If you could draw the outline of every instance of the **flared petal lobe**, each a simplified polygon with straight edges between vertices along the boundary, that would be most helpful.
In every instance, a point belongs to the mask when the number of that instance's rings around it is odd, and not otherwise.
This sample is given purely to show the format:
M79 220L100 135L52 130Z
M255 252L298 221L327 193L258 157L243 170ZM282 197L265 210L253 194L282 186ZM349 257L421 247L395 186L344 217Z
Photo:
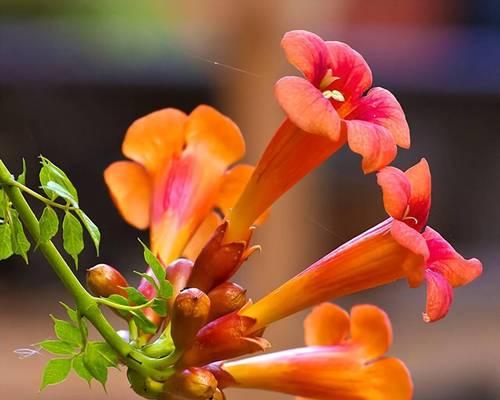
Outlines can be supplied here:
M387 213L394 218L404 222L417 231L421 231L427 222L430 210L431 202L431 175L429 166L426 160L422 159L419 163L409 169L405 172L393 167L387 167L381 170L377 175L377 182L381 187L383 195L384 205Z
M428 267L442 274L453 287L457 287L465 285L471 282L481 275L482 271L482 264L478 259L474 258L468 260L463 258L440 234L430 227L426 227L423 236L426 240L429 248L430 254L429 258L427 262Z
M122 217L131 225L139 229L146 229L149 225L152 194L152 184L151 179L144 167L136 163L128 161L119 161L110 165L104 172L104 178L110 192L112 198Z
M451 306L453 299L453 291L450 284L443 275L429 268L425 273L425 277L427 284L427 292L426 309L423 318L425 322L435 322L445 317Z
M275 94L279 104L283 109L290 120L299 128L308 133L318 135L323 135L333 140L338 140L340 136L340 119L335 109L329 100L316 88L308 81L298 77L283 77L275 84Z
M345 340L349 334L350 328L350 321L349 314L341 308L331 303L323 303L313 308L304 321L304 330L305 342L307 346L330 346L335 345Z
M325 42L318 36L311 32L300 30L294 30L286 33L281 41L281 45L289 62L303 73L304 77L314 85L318 86L323 78L330 64L330 56Z

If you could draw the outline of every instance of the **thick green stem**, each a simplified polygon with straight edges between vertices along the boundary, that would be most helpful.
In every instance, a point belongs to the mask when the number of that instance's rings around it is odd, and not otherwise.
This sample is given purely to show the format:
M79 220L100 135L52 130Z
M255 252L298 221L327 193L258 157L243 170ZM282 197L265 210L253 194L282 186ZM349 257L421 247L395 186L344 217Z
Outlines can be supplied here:
M128 366L136 370L143 375L159 381L165 380L172 372L168 369L163 371L158 371L153 366L159 361L146 356L121 338L103 315L94 297L83 287L53 243L49 241L40 243L40 233L38 220L17 186L14 179L3 162L0 159L0 183L12 204L19 214L20 218L35 242L39 243L39 249L63 284L74 298L78 311L90 321L106 341L121 357Z

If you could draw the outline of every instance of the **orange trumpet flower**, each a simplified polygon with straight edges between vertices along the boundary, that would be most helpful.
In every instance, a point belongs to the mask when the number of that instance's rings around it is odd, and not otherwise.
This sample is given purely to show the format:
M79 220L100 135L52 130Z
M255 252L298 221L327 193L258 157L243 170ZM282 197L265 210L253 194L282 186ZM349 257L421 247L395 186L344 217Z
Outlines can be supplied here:
M479 276L483 270L479 260L475 259L466 260L460 255L435 231L428 226L423 233L419 233L426 224L430 209L431 177L427 162L423 158L419 163L405 172L393 167L387 167L378 173L378 181L382 188L385 208L391 217L377 226L363 233L329 254L254 304L242 310L241 315L255 319L254 329L258 330L275 321L320 302L389 283L406 277L411 287L418 287L425 279L427 282L427 302L424 319L427 323L442 319L448 312L452 299L452 288L467 284Z
M295 395L321 400L329 400L334 398L340 400L407 400L412 397L413 387L410 375L403 363L397 359L384 357L392 341L391 325L386 314L375 306L363 305L353 307L350 317L341 307L326 303L315 308L305 321L306 342L310 347L294 349L235 361L215 363L207 367L216 377L220 388L231 387L265 389Z
M409 128L400 105L390 92L381 88L373 88L363 97L363 93L372 85L372 75L369 67L361 55L344 43L323 40L315 34L305 31L292 31L285 34L281 43L289 62L302 72L304 77L284 77L276 83L275 94L287 117L277 131L261 157L249 183L228 218L230 222L226 241L242 240L247 236L248 227L283 194L301 179L343 146L347 142L352 151L360 154L363 158L362 166L365 173L375 171L389 164L396 156L396 145L407 149L410 145Z

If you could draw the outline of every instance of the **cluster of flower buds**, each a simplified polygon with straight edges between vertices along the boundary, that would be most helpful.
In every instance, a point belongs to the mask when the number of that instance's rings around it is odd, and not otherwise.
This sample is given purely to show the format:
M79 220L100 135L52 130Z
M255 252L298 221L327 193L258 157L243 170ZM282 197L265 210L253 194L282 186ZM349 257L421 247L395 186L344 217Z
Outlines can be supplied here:
M398 147L410 147L409 129L402 107L390 92L381 88L372 88L372 74L363 57L344 43L324 41L311 32L295 31L286 34L282 42L288 60L303 73L303 77L284 77L276 83L276 97L286 116L255 167L236 163L245 153L244 141L238 128L232 121L209 106L198 106L189 116L176 109L159 110L138 120L127 131L122 150L129 161L115 162L105 170L105 179L116 206L127 222L140 229L150 228L152 250L166 268L166 276L174 288L166 317L161 317L150 308L145 314L161 332L157 339L141 348L144 353L164 361L172 374L162 383L129 371L129 379L135 391L146 398L209 400L224 398L223 389L227 387L256 388L277 391L312 399L409 400L413 393L411 376L399 359L383 357L391 345L392 331L386 313L369 304L353 307L350 314L325 301L406 278L412 288L427 281L427 303L424 315L425 322L437 321L446 315L452 303L452 288L467 284L482 274L482 264L476 259L466 260L432 228L426 227L431 203L431 177L429 165L424 159L406 171L388 166L396 156ZM229 280L258 247L250 244L254 227L265 219L272 204L301 179L345 145L362 157L362 168L365 173L376 172L389 218L334 250L255 303L247 299L245 289ZM266 327L272 323L311 306L316 306L305 322L306 347L233 361L236 357L268 349L270 345L262 336ZM100 265L89 270L88 285L97 296L120 294L126 280L110 266ZM148 279L143 279L137 289L148 299L155 298L155 289Z

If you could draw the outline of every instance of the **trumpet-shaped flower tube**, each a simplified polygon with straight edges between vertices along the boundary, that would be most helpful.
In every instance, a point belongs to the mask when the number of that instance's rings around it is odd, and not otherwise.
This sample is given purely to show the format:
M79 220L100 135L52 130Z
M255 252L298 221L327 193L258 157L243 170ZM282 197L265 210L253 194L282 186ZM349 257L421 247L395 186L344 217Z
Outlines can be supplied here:
M406 400L412 397L413 386L409 373L403 363L397 359L384 357L392 341L392 335L390 323L385 313L376 307L368 305L361 305L353 308L350 316L340 308L331 304L322 304L305 320L306 336L309 347L295 349L233 361L210 364L207 368L216 376L220 388L231 387L264 389L321 400L337 399L342 400Z
M228 118L209 106L201 105L187 115L178 110L169 108L152 113L134 122L128 130L121 150L131 161L118 161L109 166L104 173L105 181L116 206L126 221L140 229L150 228L152 250L160 259L167 266L174 260L183 255L195 260L221 221L214 209L227 213L241 193L254 168L245 164L228 168L245 154L245 143L237 126ZM154 295L154 290L144 278L138 289L150 298Z
M258 330L275 321L308 307L330 299L389 283L406 277L411 287L417 287L426 279L428 285L426 310L424 314L424 321L431 322L443 318L447 313L452 301L452 287L465 285L479 276L482 270L481 263L476 259L465 260L435 231L428 226L423 233L419 232L426 224L430 209L431 177L427 162L423 159L415 166L404 172L390 166L378 173L378 181L382 188L385 208L391 217L377 226L363 233L326 256L254 304L242 310L241 316L253 318L256 322L254 329Z
M304 31L290 31L283 37L282 46L290 63L303 73L303 77L284 77L276 83L275 94L287 117L279 128L264 152L243 194L229 216L230 223L227 237L229 241L239 240L245 237L248 227L285 192L339 149L347 142L350 148L363 157L362 167L366 173L375 171L387 165L395 158L397 145L407 149L410 145L409 128L400 104L390 92L381 88L374 88L363 95L372 85L372 73L362 56L344 43L325 41L315 34Z

